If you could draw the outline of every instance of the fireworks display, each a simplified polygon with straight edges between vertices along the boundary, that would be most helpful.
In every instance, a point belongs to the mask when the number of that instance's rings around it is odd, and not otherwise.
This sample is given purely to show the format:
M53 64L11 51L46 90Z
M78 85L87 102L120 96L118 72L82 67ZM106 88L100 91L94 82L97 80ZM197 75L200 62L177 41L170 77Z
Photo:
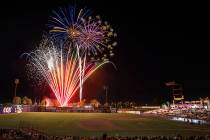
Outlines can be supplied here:
M41 48L33 52L27 54L28 58L30 58L30 62L39 70L39 72L45 79L51 88L61 106L67 106L68 102L78 89L80 89L80 102L82 99L82 94L83 84L88 77L103 64L110 63L109 58L114 55L113 50L117 43L118 42L114 41L117 35L111 26L108 22L103 22L99 16L92 17L89 10L83 9L78 9L75 7L66 7L55 10L50 18L48 26L49 28L50 41L46 41L49 43L41 44Z
M117 44L117 42L112 40L116 39L117 34L114 31L110 24L107 23L109 22L103 22L100 17L101 16L96 16L94 17L90 15L90 10L87 10L83 9L77 10L76 7L69 7L65 8L65 7L53 12L53 14L51 17L49 21L48 27L50 28L50 34L54 37L62 41L69 41L73 43L76 48L79 59L80 75L80 101L82 100L82 96L83 78L84 76L82 72L83 67L86 61L108 61L110 57L114 56L113 49Z
M42 48L30 53L26 53L27 57L33 65L37 68L39 72L45 79L49 85L56 97L61 106L67 106L70 99L71 99L78 89L80 85L80 78L81 76L79 64L80 63L79 58L75 51L73 51L71 46L65 47L59 47L53 44L53 42L49 42L51 43L46 44L46 46L42 46ZM82 63L84 64L82 68L83 82L95 71L104 64L109 62L107 60L106 62L96 63Z
M77 12L76 8L72 7L67 7L69 8L65 8L54 11L49 21L49 26L51 35L57 38L62 38L62 40L69 40L73 42L74 44L78 45L78 48L77 48L80 53L80 57L83 57L87 55L91 57L92 60L106 60L114 55L113 50L117 43L115 40L117 36L110 24L106 21L104 23L100 17L101 16L90 16L90 10L85 10L81 9Z

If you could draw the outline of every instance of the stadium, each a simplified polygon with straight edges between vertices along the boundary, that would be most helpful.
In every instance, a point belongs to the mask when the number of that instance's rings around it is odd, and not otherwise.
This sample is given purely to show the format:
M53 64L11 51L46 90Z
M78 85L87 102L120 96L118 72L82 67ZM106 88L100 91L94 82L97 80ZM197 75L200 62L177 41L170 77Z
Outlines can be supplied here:
M207 66L210 60L208 52L205 46L209 46L208 31L208 25L204 25L199 18L199 24L192 22L185 24L183 20L178 20L180 25L168 23L168 17L173 17L172 13L178 9L162 13L157 13L163 8L156 6L143 9L145 5L138 2L101 0L85 1L81 0L75 1L69 0L55 1L51 0L43 2L34 1L26 2L21 1L2 4L0 9L2 16L0 24L2 28L1 41L2 49L0 57L0 78L0 140L18 139L23 140L173 140L210 140L210 127L209 70ZM196 17L187 10L187 16L193 16L194 21ZM164 13L163 20L159 17ZM181 16L186 17L181 11Z

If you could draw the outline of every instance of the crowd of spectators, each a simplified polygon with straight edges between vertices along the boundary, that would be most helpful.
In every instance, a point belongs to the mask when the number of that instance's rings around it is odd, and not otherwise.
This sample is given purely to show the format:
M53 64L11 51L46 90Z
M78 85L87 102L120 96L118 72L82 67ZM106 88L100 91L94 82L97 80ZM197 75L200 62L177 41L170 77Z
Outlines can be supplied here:
M210 110L203 109L197 108L194 109L190 108L175 108L171 109L158 109L144 112L143 114L145 115L150 114L150 115L154 115L166 118L170 118L169 119L172 117L179 117L191 119L195 119L202 120L207 122L207 124L210 124Z
M210 140L210 136L179 136L181 135L173 136L139 136L129 137L113 136L109 136L105 133L100 137L90 137L72 136L51 136L38 131L33 129L25 129L27 128L21 129L2 129L1 127L0 132L0 140Z

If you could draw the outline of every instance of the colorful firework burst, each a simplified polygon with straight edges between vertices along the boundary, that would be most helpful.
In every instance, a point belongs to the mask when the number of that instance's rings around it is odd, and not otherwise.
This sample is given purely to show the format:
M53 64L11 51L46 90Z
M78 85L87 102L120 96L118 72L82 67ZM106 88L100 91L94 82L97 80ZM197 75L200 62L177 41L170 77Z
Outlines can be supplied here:
M86 17L90 14L90 11L85 9L79 9L79 11L76 7L72 6L68 6L68 7L59 8L58 10L53 10L49 20L48 26L50 29L50 34L54 37L58 38L60 40L66 40L69 38L73 41L75 37L77 37L79 34L79 29L82 24L81 18L82 19Z
M80 54L81 57L85 57L87 55L92 57L89 57L93 60L105 60L110 57L114 56L113 49L117 44L116 40L115 42L114 40L116 39L117 35L114 31L114 30L108 22L103 22L100 17L100 16L93 17L89 16L91 11L82 9L77 12L76 8L72 7L69 7L67 11L66 8L60 9L57 12L53 11L53 15L49 21L49 23L50 33L55 37L57 37L62 40L68 40L72 42L77 45L79 50Z

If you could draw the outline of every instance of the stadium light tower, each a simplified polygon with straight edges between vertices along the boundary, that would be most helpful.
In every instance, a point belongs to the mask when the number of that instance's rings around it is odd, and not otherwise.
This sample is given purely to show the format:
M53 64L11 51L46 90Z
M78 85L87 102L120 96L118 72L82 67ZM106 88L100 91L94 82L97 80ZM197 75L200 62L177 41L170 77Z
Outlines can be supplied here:
M106 103L108 103L108 94L107 96L109 87L105 85L106 86L103 86L104 91L105 89L106 99Z
M19 79L15 79L14 81L15 85L14 97L16 97L16 95L17 87L20 82L20 80Z

